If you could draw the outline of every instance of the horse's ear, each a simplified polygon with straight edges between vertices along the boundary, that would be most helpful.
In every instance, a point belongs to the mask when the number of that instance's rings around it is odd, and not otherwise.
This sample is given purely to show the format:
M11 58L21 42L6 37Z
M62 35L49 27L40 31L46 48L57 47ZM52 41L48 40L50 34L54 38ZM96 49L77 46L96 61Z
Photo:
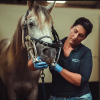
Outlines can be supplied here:
M34 5L36 2L37 1L27 1L27 5L29 9L30 11Z
M46 8L49 12L50 13L55 5L56 3L56 1L54 1L54 2L50 4L47 6L46 7Z

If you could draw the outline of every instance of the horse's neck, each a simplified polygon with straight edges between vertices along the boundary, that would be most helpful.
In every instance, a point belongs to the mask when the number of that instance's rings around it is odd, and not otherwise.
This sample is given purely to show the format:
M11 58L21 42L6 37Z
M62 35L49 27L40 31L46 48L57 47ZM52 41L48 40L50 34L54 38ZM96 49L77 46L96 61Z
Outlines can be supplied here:
M21 59L22 57L22 56L26 58L27 54L27 53L26 49L22 46L22 35L21 22L21 17L18 23L17 27L14 34L12 38L11 47L11 52L18 58L16 59Z

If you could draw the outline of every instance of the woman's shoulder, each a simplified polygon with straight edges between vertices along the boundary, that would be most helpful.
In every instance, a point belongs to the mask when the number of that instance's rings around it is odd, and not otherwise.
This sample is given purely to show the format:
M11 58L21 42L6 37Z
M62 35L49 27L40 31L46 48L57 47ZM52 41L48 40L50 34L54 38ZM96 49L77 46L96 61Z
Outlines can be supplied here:
M81 44L81 50L87 51L91 51L91 49L83 44Z
M82 57L83 56L92 56L92 52L91 49L83 44L81 44L81 48L80 49Z

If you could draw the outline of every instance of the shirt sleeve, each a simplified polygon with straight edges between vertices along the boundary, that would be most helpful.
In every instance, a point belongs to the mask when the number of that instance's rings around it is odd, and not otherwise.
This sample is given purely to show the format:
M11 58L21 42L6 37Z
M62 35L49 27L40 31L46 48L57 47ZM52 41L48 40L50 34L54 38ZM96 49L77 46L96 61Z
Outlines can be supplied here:
M92 64L93 66L92 61L92 54L90 49L87 49L84 53L81 59L80 63L79 74L81 74L81 82L80 87L81 87L85 86L88 82L92 71Z

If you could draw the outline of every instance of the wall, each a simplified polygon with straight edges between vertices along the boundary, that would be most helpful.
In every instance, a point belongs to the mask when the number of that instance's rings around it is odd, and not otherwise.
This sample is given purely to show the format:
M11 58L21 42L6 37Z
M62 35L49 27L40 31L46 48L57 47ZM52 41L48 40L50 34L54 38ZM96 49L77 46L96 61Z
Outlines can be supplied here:
M93 30L91 34L83 41L83 45L84 44L92 50L93 56L93 68L91 76L89 81L91 82L95 82L99 81L99 68L98 64L99 46L99 20L100 10L98 9L94 9L72 8L63 8L55 7L51 13L52 16L54 21L54 26L60 38L61 39L66 36L68 36L70 29L71 26L77 18L85 16L84 17L88 17L93 24ZM15 31L18 20L27 10L27 6L23 5L10 5L0 4L0 40L4 38L11 38ZM50 83L52 78L51 79L51 75L48 69L46 69L45 72L46 75L45 80L46 83ZM41 83L41 80L38 81Z
M90 19L90 20L93 24L93 30L91 34L83 41L83 45L84 44L92 50L93 60L93 69L92 74L90 78L90 81L98 81L99 79L98 64L99 50L98 52L99 48L99 22L98 17L99 19L98 15L100 14L100 10L87 9L83 9L79 8L81 9L75 8L77 9L73 8L55 8L52 12L53 17L55 24L55 29L56 29L58 33L60 38L62 38L68 35L70 30L71 25L72 25L77 18L81 17L85 17L89 19Z

